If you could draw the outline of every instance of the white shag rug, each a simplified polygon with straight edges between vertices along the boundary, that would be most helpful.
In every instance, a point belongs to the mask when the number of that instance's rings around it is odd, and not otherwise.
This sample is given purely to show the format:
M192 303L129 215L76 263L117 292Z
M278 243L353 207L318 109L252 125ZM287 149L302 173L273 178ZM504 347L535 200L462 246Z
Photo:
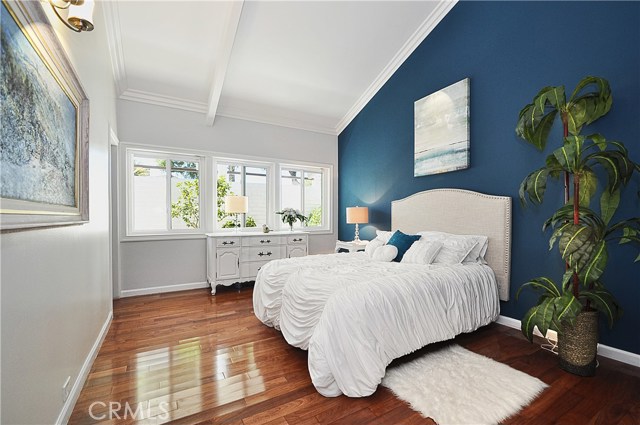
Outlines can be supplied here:
M454 344L401 365L389 369L381 383L425 417L431 418L441 425L496 424L516 413L538 396L548 385L536 378L486 357L472 352Z

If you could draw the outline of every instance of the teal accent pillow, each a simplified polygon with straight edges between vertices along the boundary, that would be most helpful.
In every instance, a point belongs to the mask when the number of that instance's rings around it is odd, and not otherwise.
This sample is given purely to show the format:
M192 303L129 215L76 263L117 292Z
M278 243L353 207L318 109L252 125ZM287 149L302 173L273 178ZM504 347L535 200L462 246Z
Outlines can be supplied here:
M405 253L411 246L414 242L419 240L422 237L419 235L408 235L398 230L391 236L387 244L395 246L398 250L398 255L394 258L393 262L400 262L402 259Z

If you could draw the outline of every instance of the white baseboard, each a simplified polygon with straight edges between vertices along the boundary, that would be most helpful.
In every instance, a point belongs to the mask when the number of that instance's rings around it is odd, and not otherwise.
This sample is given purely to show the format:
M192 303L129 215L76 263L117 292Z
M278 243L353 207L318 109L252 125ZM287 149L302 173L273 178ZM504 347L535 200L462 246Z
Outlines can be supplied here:
M121 298L134 296L155 294L188 290L192 289L209 288L210 284L207 282L197 282L193 283L188 283L171 285L152 287L146 288L121 290Z
M70 416L83 388L94 361L109 329L113 316L113 311L109 311L106 319L89 353L86 358L80 371L73 385L68 397L61 410L56 421L56 425L68 423Z
M636 367L640 367L640 355L598 343L598 355L628 364ZM500 315L496 321L498 323L512 328L519 329L521 328L521 321L515 319ZM538 329L534 329L534 335L542 336Z
M601 344L598 344L598 354L604 357L610 358L636 367L640 367L640 355L622 350L612 347Z
M497 323L513 328L517 329L521 329L521 321L515 319L500 315L496 321ZM552 340L557 341L557 332L549 330L547 333L547 337ZM537 327L534 327L534 335L541 337L544 337ZM554 338L551 337L550 333L556 336Z

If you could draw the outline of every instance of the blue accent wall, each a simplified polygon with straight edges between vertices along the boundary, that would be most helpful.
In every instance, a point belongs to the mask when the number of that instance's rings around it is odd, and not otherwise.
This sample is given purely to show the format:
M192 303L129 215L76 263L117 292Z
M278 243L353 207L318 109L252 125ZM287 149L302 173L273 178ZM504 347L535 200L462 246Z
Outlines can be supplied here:
M511 301L501 303L502 314L519 320L538 297L530 292L515 301L516 290L528 279L545 275L560 278L564 267L556 252L548 253L548 235L541 232L542 223L563 202L560 184L551 184L543 207L521 207L517 199L519 183L530 172L543 165L546 155L561 143L562 128L554 128L546 151L542 153L516 136L514 131L519 111L546 85L565 85L569 96L577 83L587 75L602 76L610 81L614 98L610 113L588 127L584 133L599 132L608 138L625 142L635 162L640 161L640 2L459 2L339 136L339 235L342 240L353 238L354 226L345 224L345 207L358 205L370 207L370 224L361 227L361 238L375 238L375 229L390 229L390 202L427 189L451 187L513 197L513 231ZM414 101L467 77L471 80L471 159L469 169L431 176L413 177ZM613 245L604 279L626 312L611 330L601 325L601 343L640 354L640 263L634 263L634 250ZM616 217L640 216L640 202L636 196L640 180L636 174Z

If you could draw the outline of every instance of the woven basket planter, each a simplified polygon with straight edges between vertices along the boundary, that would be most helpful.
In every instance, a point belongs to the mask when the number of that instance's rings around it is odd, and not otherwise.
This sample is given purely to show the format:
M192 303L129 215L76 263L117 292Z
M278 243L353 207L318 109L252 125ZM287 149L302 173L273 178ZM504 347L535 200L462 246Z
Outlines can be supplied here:
M560 364L561 369L580 376L594 376L595 374L597 363L596 357L597 353L598 335L598 311L586 311L579 314L576 318L574 326L567 324L563 325L561 331L558 336L558 345Z

